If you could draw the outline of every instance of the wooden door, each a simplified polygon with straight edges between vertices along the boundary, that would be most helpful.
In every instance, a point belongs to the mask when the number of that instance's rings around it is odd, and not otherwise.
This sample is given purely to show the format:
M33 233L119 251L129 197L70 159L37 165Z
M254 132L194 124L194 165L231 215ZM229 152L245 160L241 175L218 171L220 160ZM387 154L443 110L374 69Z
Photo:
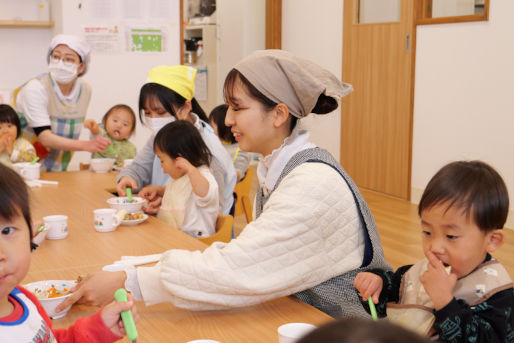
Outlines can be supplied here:
M343 80L352 84L355 91L343 99L341 129L341 163L358 186L408 200L410 195L413 93L415 45L415 0L398 0L399 21L375 23L359 23L360 13L359 0L345 0L344 5L343 40Z

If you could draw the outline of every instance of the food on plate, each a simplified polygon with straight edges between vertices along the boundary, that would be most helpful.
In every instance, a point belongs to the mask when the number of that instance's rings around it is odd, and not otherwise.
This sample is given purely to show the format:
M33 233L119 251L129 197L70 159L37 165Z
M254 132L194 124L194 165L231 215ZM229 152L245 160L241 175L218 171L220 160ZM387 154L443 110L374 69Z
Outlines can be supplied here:
M71 292L70 290L65 287L63 287L59 288L52 284L51 287L47 288L48 289L35 288L33 292L39 300L40 299L44 299L55 298L70 294Z
M144 214L143 211L139 211L132 213L128 213L124 215L123 220L135 220L142 219L144 218Z

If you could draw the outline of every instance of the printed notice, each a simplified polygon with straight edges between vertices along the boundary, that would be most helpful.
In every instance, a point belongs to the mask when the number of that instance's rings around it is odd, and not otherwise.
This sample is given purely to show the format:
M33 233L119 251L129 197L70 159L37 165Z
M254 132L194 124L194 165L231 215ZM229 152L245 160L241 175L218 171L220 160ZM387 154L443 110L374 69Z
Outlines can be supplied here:
M158 53L167 52L167 29L164 27L159 28L137 27L127 27L127 35L126 39L127 49L125 49L129 52Z
M208 98L208 90L207 69L198 69L195 81L195 98L199 101L206 101Z
M120 33L117 25L96 25L92 26L83 26L83 30L86 41L89 43L92 49L96 53L117 53L121 52L121 42Z

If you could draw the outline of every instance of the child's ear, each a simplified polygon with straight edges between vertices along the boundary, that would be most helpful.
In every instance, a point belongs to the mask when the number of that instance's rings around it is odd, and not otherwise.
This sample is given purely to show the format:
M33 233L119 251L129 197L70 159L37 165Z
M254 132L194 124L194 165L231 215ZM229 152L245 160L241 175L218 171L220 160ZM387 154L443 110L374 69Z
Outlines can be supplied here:
M503 244L504 238L503 230L501 229L497 229L488 233L487 236L488 241L486 249L488 253L491 253L501 246Z

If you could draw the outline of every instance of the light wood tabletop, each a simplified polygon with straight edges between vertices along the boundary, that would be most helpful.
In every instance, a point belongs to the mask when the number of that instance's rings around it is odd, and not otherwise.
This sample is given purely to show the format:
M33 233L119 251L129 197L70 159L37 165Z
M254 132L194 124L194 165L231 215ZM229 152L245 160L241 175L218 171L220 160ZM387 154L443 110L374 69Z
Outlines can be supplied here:
M33 252L30 270L22 284L35 281L53 279L75 279L80 275L101 270L102 266L113 263L123 255L143 255L161 253L169 249L203 250L206 245L178 230L173 229L153 217L137 226L119 226L114 232L100 233L95 231L93 223L93 209L108 208L106 200L114 196L108 191L115 187L115 173L97 174L90 171L75 172L43 173L41 179L58 181L59 185L44 185L40 188L30 188L31 206L33 221L48 215L63 214L68 216L68 237L61 240L45 240L38 249ZM163 304L146 307L143 302L137 302L137 310L140 315L140 321L137 325L139 335L138 342L185 342L196 339L214 339L223 343L238 342L278 342L277 328L284 323L293 322L305 322L317 325L330 321L331 317L292 297L284 297L258 305L238 309L218 311L203 311L197 312L179 309L170 304ZM77 318L93 314L98 308L75 305L65 318L54 320L54 328L69 327Z

